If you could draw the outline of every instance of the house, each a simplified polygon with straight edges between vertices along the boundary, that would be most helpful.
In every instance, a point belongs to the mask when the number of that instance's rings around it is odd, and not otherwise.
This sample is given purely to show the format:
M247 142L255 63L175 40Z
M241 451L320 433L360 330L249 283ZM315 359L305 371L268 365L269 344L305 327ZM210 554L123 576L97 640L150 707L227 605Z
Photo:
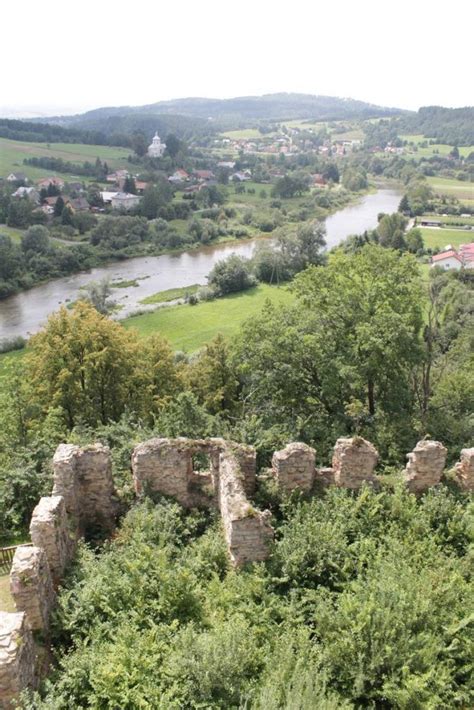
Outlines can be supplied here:
M100 195L104 204L108 204L110 205L112 201L112 198L118 193L115 191L102 191L101 190Z
M230 180L234 181L235 182L241 182L248 181L251 179L251 175L249 175L248 171L244 171L242 172L237 172L233 174L230 176Z
M126 179L129 175L129 171L125 169L121 169L107 175L106 181L111 183L118 184Z
M83 211L89 211L90 206L86 198L82 197L77 197L79 198L71 199L69 203L72 208L74 212Z
M147 154L149 157L156 158L161 158L166 150L166 144L161 142L161 139L156 131L154 138L153 136L152 143L148 147Z
M453 249L449 249L438 254L433 256L431 260L431 266L433 267L437 266L447 270L448 269L454 269L459 270L463 265L463 261L460 255Z
M168 179L169 182L178 184L179 183L185 182L189 180L189 175L185 170L181 169L177 169Z
M85 191L84 190L83 185L81 182L67 182L67 187L70 192L76 192L76 193Z
M324 186L328 183L327 182L323 176L322 174L318 173L311 175L313 183L314 186Z
M65 184L63 179L54 176L50 177L44 178L38 181L38 187L41 189L45 188L46 189L51 185L53 185L59 189L63 188Z
M217 167L232 170L234 169L236 164L235 161L221 161L217 163Z
M48 197L44 198L43 203L44 204L54 208L58 199L59 196L51 196L53 197ZM71 199L66 196L62 197L61 195L61 199L63 200L64 204L69 204Z
M25 198L29 199L32 203L39 204L39 194L37 190L33 187L19 187L12 195L13 198Z
M197 180L202 181L209 181L215 179L215 177L211 170L193 170L193 175Z
M7 177L7 181L10 182L28 182L28 179L25 173L21 172L11 172Z
M135 195L128 193L118 192L113 195L111 199L111 203L112 209L129 211L135 208L139 205L141 199L140 196Z
M460 245L459 249L459 253L462 259L465 268L474 269L474 242L470 242L472 243Z

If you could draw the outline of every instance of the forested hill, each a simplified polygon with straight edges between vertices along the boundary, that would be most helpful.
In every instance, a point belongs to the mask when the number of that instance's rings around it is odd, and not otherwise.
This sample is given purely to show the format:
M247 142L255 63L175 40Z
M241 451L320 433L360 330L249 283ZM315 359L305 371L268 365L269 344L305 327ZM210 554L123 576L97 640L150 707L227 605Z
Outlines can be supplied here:
M151 122L162 132L159 122L172 120L178 124L172 132L183 132L186 127L191 127L194 132L208 131L212 128L221 128L238 127L262 120L271 120L275 121L297 119L328 120L390 116L401 113L399 109L385 108L351 99L290 93L281 93L254 97L243 97L228 99L186 98L161 102L139 107L108 107L96 109L76 116L53 117L40 120L56 123L63 126L72 126L107 132L111 130L127 132L137 130L148 131Z
M474 107L453 108L446 108L438 106L421 107L416 114L405 115L397 122L399 132L422 134L426 137L434 139L438 142L451 145L467 146L474 145Z

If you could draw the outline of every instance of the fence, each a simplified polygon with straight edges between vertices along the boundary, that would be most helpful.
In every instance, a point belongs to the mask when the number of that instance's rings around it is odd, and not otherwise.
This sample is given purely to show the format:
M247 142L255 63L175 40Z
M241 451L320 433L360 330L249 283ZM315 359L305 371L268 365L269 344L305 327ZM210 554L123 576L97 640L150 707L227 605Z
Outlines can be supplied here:
M8 574L10 571L13 559L15 552L18 547L27 545L31 545L31 543L26 543L23 545L16 545L3 548L0 548L0 574Z

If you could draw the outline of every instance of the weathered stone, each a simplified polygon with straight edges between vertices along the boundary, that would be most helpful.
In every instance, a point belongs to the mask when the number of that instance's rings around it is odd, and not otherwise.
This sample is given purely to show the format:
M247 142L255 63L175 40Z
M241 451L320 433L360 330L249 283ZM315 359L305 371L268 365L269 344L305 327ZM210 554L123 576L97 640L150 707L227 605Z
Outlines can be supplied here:
M316 469L315 478L315 483L321 486L326 487L335 484L335 472L333 468L329 467Z
M214 438L197 440L182 438L171 439L158 438L147 441L136 446L132 454L132 468L135 491L138 495L149 493L159 493L173 497L185 507L208 507L217 505L217 497L219 474L219 454L226 445L224 439ZM246 453L246 446L241 453L241 463L248 489L255 485L255 452ZM204 455L209 457L210 472L194 471L194 456Z
M10 574L10 587L17 611L26 613L30 627L34 630L41 630L46 631L49 627L50 614L55 602L55 596L49 567L44 550L34 546L21 546L16 549Z
M407 455L408 462L404 472L405 481L410 491L415 493L419 493L439 483L443 472L446 460L447 450L440 442L428 440L423 440L418 442L414 450Z
M43 549L46 555L54 584L58 584L62 578L64 570L74 550L74 543L69 531L67 514L63 496L42 497L34 510L30 525L30 533L33 544Z
M64 497L66 508L72 522L76 524L78 534L82 534L92 531L100 531L108 535L114 530L117 504L112 474L111 456L109 448L98 443L84 448L68 444L62 444L58 446L53 459L54 480L53 495L60 495Z
M16 613L0 612L0 709L5 710L16 707L15 702L23 690L36 687L37 682L36 673L36 656L32 633L29 627L25 613L21 612Z
M291 443L282 450L274 453L272 459L272 467L274 476L278 483L284 490L289 491L296 489L300 489L304 491L308 491L312 488L315 476L315 450L304 443Z
M269 522L270 512L262 512L254 508L247 499L245 488L245 475L240 466L239 446L231 445L221 452L219 462L219 505L223 521L225 534L230 556L233 563L239 566L248 562L260 561L266 559L269 553L269 545L273 538L273 529Z
M474 491L474 447L461 450L460 461L455 466L455 470L458 484L464 491Z
M378 452L371 443L360 437L354 437L352 438L342 438L338 439L334 448L334 452L332 462L332 467L334 470L334 481L337 486L353 489L360 488L364 482L373 483L376 481L375 477L373 473L378 461Z

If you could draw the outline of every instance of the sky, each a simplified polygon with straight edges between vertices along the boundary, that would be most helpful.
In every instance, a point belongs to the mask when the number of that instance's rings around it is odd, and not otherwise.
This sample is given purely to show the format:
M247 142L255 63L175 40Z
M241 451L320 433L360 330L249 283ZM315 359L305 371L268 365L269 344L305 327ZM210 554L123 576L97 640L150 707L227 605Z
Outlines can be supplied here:
M294 0L283 2L279 0L178 0L167 2L136 0L105 2L98 0L50 0L46 3L24 0L16 3L5 3L0 12L2 67L0 83L0 115L46 115L78 112L103 106L140 105L168 99L195 96L222 98L278 92L297 92L355 98L381 105L412 109L434 104L452 107L474 105L474 57L471 34L474 17L473 0L449 0L448 4L429 0Z

